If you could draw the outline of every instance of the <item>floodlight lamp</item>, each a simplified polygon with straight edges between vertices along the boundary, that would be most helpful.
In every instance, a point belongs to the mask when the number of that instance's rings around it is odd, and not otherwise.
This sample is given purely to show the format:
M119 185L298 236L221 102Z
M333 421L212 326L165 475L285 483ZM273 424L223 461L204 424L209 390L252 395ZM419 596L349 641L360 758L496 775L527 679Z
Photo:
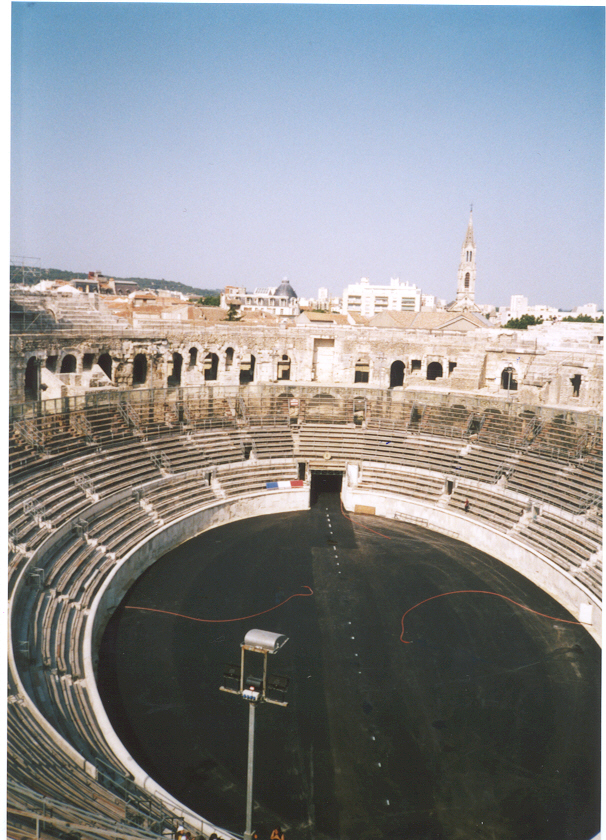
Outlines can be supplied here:
M243 646L247 648L252 648L265 653L275 653L288 641L288 637L279 634L257 629L253 629L248 631L245 637Z
M242 694L243 698L252 702L257 702L260 697L260 692L256 691L251 687L251 688L243 690Z

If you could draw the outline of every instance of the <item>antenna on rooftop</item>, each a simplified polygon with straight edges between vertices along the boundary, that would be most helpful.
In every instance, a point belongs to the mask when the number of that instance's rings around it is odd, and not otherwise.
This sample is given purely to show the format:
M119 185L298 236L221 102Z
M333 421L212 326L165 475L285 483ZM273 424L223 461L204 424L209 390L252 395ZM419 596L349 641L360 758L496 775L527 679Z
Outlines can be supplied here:
M34 257L10 255L10 265L12 269L21 269L21 281L22 285L25 285L25 276L26 270L34 278L39 275L40 269L41 258ZM13 271L11 270L11 278L13 275Z

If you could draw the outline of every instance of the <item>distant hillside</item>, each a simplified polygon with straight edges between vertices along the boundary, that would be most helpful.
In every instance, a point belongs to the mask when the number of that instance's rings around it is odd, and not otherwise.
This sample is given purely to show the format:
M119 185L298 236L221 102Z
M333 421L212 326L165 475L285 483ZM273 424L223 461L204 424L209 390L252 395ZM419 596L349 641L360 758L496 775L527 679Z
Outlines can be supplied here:
M89 273L78 273L52 268L34 268L26 266L10 265L10 282L17 284L34 285L42 280L59 280L68 281L86 278ZM216 289L205 289L194 287L178 282L161 279L142 278L134 277L122 278L114 277L115 280L128 280L136 282L142 288L157 290L161 289L166 290L201 296L215 295L222 290Z

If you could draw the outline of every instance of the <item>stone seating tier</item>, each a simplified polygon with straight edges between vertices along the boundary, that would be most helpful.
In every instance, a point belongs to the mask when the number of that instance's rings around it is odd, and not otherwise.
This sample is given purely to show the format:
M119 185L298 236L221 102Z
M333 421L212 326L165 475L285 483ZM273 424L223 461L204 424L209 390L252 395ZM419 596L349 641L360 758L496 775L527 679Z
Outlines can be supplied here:
M226 424L212 426L208 413L193 423L191 406L184 417L160 423L155 415L145 427L146 411L120 419L111 433L111 418L99 412L89 423L69 422L75 445L62 446L56 422L39 425L48 443L43 450L27 446L17 433L11 433L9 519L11 534L24 543L26 553L39 548L35 572L20 595L19 637L27 642L27 661L20 657L24 686L50 722L84 756L92 760L101 756L120 772L94 718L83 675L82 642L86 613L107 575L118 560L165 523L221 500L266 493L265 481L299 477L297 460L326 463L324 453L329 451L331 465L343 468L348 461L361 464L359 487L447 505L462 514L465 497L472 503L468 515L515 536L559 564L597 594L601 592L601 559L597 556L600 528L586 525L581 517L561 523L555 514L542 510L534 522L523 520L522 503L503 492L497 473L530 504L544 500L573 513L590 476L597 491L599 446L591 451L592 464L551 462L542 455L485 442L481 433L471 442L464 437L464 412L428 411L424 431L422 414L407 429L337 423L299 423L295 434L289 425L247 426L231 415ZM10 707L9 765L17 778L27 781L34 775L42 791L72 803L89 804L91 777L76 769L58 745L29 720L17 696ZM9 580L14 579L29 555L13 548ZM511 438L525 433L529 425L505 423L498 421ZM110 810L123 806L98 784ZM446 501L444 494L447 477L454 481L454 491ZM56 540L55 531L71 522L74 526ZM440 437L428 433L437 427L453 430ZM139 487L141 493L124 498L124 489ZM104 510L90 507L99 499L107 500ZM491 418L490 436L494 436L497 419ZM316 416L328 407L314 405ZM81 796L79 782L88 786Z
M404 468L392 467L377 463L363 462L358 487L363 490L367 489L379 492L386 492L400 496L420 499L428 501L437 501L442 492L444 483L441 478L427 474L412 473Z

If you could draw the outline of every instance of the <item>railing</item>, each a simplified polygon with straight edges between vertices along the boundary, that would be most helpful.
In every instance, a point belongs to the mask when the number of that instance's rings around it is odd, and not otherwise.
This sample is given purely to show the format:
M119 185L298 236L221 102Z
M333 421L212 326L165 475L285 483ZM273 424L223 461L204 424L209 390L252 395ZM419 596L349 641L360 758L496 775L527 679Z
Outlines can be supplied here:
M174 829L175 818L167 811L159 816L155 814L158 810L158 804L149 799L147 803L139 796L139 800L134 799L126 787L116 786L115 795L123 800L127 813L126 817L118 822L112 817L105 817L97 811L89 811L48 796L42 795L20 783L9 779L7 783L7 800L8 824L16 827L22 825L31 827L33 836L41 837L40 831L48 831L52 827L60 833L54 836L71 836L76 828L78 837L99 840L103 837L121 838L125 840L157 840L165 831Z
M403 416L415 402L418 410L428 406L447 408L462 406L475 418L489 408L498 408L503 421L512 420L527 411L535 415L537 422L546 423L562 413L560 409L542 406L513 405L478 395L450 394L429 394L423 391L406 393L405 399L383 389L360 389L343 386L301 385L264 383L245 386L207 384L188 387L90 392L80 395L9 405L9 418L12 423L26 423L37 418L83 410L108 409L127 414L131 423L145 411L161 405L183 410L184 421L190 423L196 414L196 409L204 408L213 424L221 421L234 420L239 402L252 417L258 415L255 406L260 403L268 408L265 414L268 422L272 416L281 422L287 419L283 401L297 398L299 404L291 417L303 423L309 413L321 415L322 421L354 423L354 416L360 413L353 403L356 397L364 398L366 409L364 419L376 427L423 428L422 413L413 424ZM575 422L567 425L577 428L579 435L602 432L602 417L596 412L568 412ZM465 436L462 424L452 427L452 437ZM523 449L530 443L511 435L511 442ZM21 429L33 435L34 426L21 425ZM448 424L435 423L439 427L448 435ZM497 432L494 436L503 445L504 437ZM488 440L493 433L483 432L483 440ZM205 418L193 420L196 425ZM228 408L230 413L229 418L224 414Z

